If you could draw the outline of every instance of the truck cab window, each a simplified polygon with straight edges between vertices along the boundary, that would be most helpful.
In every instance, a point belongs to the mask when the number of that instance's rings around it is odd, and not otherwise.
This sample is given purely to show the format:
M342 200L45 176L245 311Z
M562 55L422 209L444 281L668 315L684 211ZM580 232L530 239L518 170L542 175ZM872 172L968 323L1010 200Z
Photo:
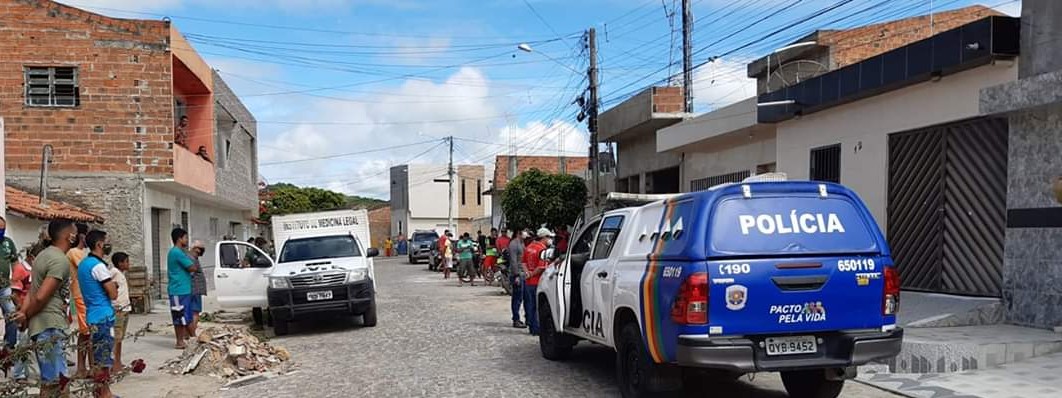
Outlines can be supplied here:
M624 216L612 216L604 219L602 223L601 231L597 236L597 240L594 246L594 251L592 259L603 259L608 257L620 232L624 220Z
M361 253L356 240L350 235L336 235L334 236L322 236L294 239L290 239L284 243L280 256L280 262L284 263L331 258L360 257Z

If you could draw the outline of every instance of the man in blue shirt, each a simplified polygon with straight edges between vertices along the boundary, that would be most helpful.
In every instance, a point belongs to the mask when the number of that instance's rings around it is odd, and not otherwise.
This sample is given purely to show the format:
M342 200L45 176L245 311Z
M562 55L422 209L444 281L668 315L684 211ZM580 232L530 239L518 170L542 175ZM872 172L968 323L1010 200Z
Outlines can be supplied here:
M114 343L113 329L115 321L115 315L112 302L117 296L117 286L103 257L109 254L110 247L106 244L107 236L104 231L96 230L89 232L84 239L90 252L78 265L77 277L86 309L86 319L91 335L91 346L95 379L95 397L112 398L108 384L110 377L110 369L113 364L112 354Z
M185 340L193 336L195 331L191 329L193 316L192 295L192 286L191 273L197 270L192 259L187 256L186 252L188 244L188 233L182 228L177 227L171 233L171 238L174 245L170 250L167 257L168 291L170 309L176 336L176 343L175 348L182 349L186 347Z

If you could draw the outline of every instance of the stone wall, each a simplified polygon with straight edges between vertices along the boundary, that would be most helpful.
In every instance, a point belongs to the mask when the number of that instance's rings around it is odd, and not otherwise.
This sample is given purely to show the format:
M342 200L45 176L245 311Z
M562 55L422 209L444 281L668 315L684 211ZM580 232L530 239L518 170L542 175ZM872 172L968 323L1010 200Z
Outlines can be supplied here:
M50 175L48 182L49 189L48 198L65 202L95 213L103 217L105 222L97 227L107 232L114 251L122 251L129 254L134 265L146 265L144 241L144 220L142 216L142 193L144 188L142 180L134 176L60 173ZM39 194L39 175L18 173L14 174L9 173L6 177L8 184L30 193Z

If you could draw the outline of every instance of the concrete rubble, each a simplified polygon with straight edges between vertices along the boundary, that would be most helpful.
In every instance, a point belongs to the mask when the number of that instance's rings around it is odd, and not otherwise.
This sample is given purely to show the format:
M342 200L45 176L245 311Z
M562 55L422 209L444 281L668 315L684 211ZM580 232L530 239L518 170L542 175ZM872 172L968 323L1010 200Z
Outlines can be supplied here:
M232 326L219 326L202 330L195 339L190 339L187 347L178 357L168 360L159 369L176 375L187 374L206 375L218 378L224 381L231 381L239 379L243 381L260 379L252 376L268 373L284 374L295 370L295 364L287 350L282 347L272 345L249 333L246 329Z

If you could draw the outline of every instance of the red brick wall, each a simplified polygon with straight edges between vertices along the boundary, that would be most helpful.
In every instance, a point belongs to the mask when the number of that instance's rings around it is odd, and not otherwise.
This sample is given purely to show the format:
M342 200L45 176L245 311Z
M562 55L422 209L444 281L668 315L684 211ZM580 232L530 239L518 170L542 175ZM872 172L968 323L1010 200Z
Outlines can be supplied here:
M933 17L933 26L931 30L929 16L920 16L841 31L822 31L818 43L830 46L832 67L837 69L929 37L934 34L953 29L988 16L1003 14L987 7L976 5L955 10L937 13Z
M560 173L560 161L558 157L552 156L517 156L517 174L533 169L537 169L549 173ZM493 182L493 189L503 189L510 179L509 172L510 160L511 156L503 155L498 155L496 161ZM588 157L565 157L566 174L571 174L580 175L588 169L589 161Z
M168 51L170 30L168 22L158 21L113 19L45 0L0 0L0 90L0 116L4 117L6 128L6 162L8 170L39 171L41 147L45 144L53 145L53 171L61 171L172 174L172 151L169 147L173 136L172 68L171 55ZM78 66L80 105L75 108L46 108L25 106L24 66ZM142 150L135 149L134 142L142 142Z
M370 234L373 240L372 247L376 247L383 251L383 241L389 236L391 236L391 208L388 206L369 211Z
M652 100L653 108L653 112L664 113L672 113L683 112L684 108L684 97L682 87L653 87Z

